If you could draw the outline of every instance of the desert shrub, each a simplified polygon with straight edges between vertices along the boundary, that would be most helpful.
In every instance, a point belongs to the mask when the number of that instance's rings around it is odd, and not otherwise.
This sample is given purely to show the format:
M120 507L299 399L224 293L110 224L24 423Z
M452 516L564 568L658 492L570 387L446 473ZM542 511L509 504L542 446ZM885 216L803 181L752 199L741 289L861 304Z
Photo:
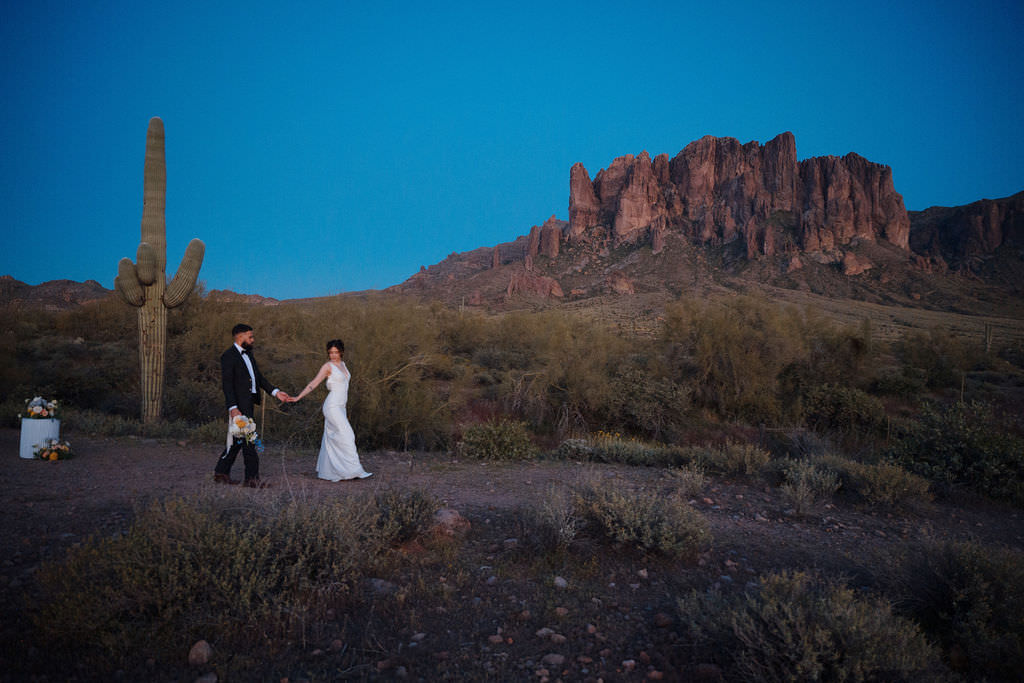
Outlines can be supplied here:
M905 367L901 369L887 368L870 382L870 392L876 394L894 396L905 399L912 399L920 396L926 386L926 382L921 373L916 373L910 369Z
M691 389L658 373L655 368L635 365L617 371L612 380L611 413L607 419L617 418L614 427L628 431L648 435L656 439L661 438L664 433L680 422L690 406Z
M457 451L460 456L485 460L516 460L533 458L538 452L532 441L526 423L502 418L493 420L469 426L464 431L462 440L458 444Z
M893 614L891 606L882 600L857 596L852 590L839 584L816 580L803 573L779 573L763 577L755 591L727 597L715 592L690 594L677 604L683 621L688 624L701 656L713 658L723 667L726 680L747 681L822 681L935 680L943 675L938 656L914 623Z
M690 499L702 492L707 485L709 480L705 473L704 468L698 464L693 463L672 471L678 494Z
M829 499L839 488L839 476L823 461L784 459L784 481L780 488L784 499L791 504L798 515L802 514L818 501Z
M956 403L944 408L926 404L922 407L920 419L901 429L887 453L896 463L933 481L954 485L965 485L987 496L1024 504L1024 440L1006 431L1006 423L997 419L988 405L973 401Z
M948 331L936 328L926 333L918 331L907 332L894 346L894 351L907 368L919 371L923 376L926 385L932 388L959 387L965 372L975 366L984 357L979 347L971 346L963 340L952 335Z
M436 513L441 506L440 502L432 496L418 489L405 491L388 490L377 493L374 500L379 515L378 524L390 542L398 544L403 543L423 534L432 524Z
M576 438L563 440L554 453L556 457L573 460L582 460L606 463L618 463L639 466L652 466L673 467L688 463L694 457L690 449L649 442L615 433L600 431L584 439Z
M593 454L593 449L588 440L579 438L570 438L562 441L557 448L555 454L557 458L568 460L590 460Z
M821 431L836 431L846 433L856 431L872 431L883 423L885 415L884 407L878 399L858 389L832 384L820 384L810 388L803 397L804 415L806 423L810 428Z
M689 302L667 307L663 332L664 342L669 345L677 381L694 388L694 400L700 405L712 409L724 416L773 421L781 415L776 379L782 368L806 354L803 342L788 323L786 312L745 297L733 300L702 304Z
M892 507L913 508L929 503L932 499L929 482L922 477L909 472L897 465L889 462L865 463L834 455L827 455L820 459L822 464L837 474L841 490L869 503Z
M916 620L927 634L943 647L950 665L971 680L1017 680L1024 667L1024 556L1021 551L982 546L974 543L946 542L930 542L911 547L897 563L889 588L896 596L899 610Z
M162 439L186 439L198 442L223 443L227 428L226 419L212 421L199 425L179 420L166 420L154 423L144 423L136 418L129 418L96 410L86 410L70 407L65 409L62 419L62 428L74 433L105 436L135 436Z
M613 483L587 483L577 488L575 495L576 506L589 528L600 537L621 544L674 557L690 557L710 542L711 538L707 522L701 514L688 505L685 499L676 493L665 495L647 491L624 491Z
M224 405L224 396L219 382L209 381L197 381L193 379L179 379L181 380L166 383L164 394L164 412L169 415L174 415L177 419L199 424L207 421L219 413L227 414Z
M774 422L785 416L799 417L800 396L810 384L826 382L848 384L858 379L873 352L870 324L839 326L808 309L778 306L749 297L739 297L734 299L681 303L667 307L661 339L671 371L667 374L680 385L692 387L692 402L726 417L739 417L754 421Z
M575 539L582 526L583 521L574 505L573 500L564 487L549 486L544 495L538 503L521 508L517 521L524 543L528 547L546 552L562 551L568 548Z
M696 462L712 473L724 475L752 475L758 473L769 461L771 457L769 452L753 444L742 442L729 441L723 445L717 446L708 446L696 450Z
M389 540L378 524L379 513L372 500L344 504L319 501L314 504L285 498L256 501L240 506L237 499L210 498L170 499L143 509L124 536L91 540L72 550L64 560L43 566L37 576L42 597L33 619L42 642L56 642L86 658L96 658L96 669L119 664L128 651L124 643L140 643L155 660L174 661L197 639L206 638L226 650L251 648L257 643L269 653L286 638L300 634L310 613L349 593L352 583L380 560Z

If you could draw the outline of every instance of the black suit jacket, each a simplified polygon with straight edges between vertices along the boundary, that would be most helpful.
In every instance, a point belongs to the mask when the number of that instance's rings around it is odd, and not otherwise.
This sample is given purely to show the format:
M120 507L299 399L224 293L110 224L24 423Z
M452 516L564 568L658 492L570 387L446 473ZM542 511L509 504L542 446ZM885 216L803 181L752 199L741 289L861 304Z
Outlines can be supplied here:
M221 356L222 383L225 399L226 409L236 405L242 413L250 417L254 417L254 406L260 403L260 397L259 388L271 394L275 388L261 373L250 350L249 354L256 380L257 392L254 396L251 391L251 380L248 370L240 352L233 344Z

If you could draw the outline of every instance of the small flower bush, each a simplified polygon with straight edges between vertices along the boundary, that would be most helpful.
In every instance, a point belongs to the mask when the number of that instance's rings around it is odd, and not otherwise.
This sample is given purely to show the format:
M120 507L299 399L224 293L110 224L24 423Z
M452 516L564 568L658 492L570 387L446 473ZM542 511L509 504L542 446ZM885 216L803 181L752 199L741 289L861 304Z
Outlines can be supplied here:
M31 419L51 419L57 417L58 403L54 400L46 400L39 396L25 400L26 406L22 416Z
M61 441L57 439L46 439L34 452L35 457L42 460L54 461L68 459L74 456L71 446L67 441Z

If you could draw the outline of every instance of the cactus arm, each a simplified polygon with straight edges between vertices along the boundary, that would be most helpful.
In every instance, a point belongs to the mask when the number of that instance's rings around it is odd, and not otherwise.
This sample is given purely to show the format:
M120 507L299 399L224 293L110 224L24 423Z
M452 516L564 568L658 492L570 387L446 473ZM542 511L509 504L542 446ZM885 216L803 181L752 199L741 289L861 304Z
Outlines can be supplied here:
M168 308L173 308L182 304L193 291L202 263L205 251L205 244L200 239L192 239L187 247L178 270L171 282L168 284L163 296L163 301Z
M141 242L137 250L136 271L140 284L147 286L151 285L157 280L157 260L155 252L148 242Z
M119 263L118 270L118 274L115 278L115 288L126 303L136 307L142 306L145 300L144 292L138 280L134 263L129 258L123 258Z

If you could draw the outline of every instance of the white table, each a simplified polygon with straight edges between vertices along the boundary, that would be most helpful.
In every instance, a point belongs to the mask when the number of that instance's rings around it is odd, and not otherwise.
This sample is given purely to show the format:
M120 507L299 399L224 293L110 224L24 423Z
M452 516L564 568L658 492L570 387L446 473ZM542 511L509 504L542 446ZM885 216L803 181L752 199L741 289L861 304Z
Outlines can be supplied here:
M21 423L20 458L31 459L35 457L34 451L47 439L59 439L60 420L55 418L39 419L26 418L22 417Z

